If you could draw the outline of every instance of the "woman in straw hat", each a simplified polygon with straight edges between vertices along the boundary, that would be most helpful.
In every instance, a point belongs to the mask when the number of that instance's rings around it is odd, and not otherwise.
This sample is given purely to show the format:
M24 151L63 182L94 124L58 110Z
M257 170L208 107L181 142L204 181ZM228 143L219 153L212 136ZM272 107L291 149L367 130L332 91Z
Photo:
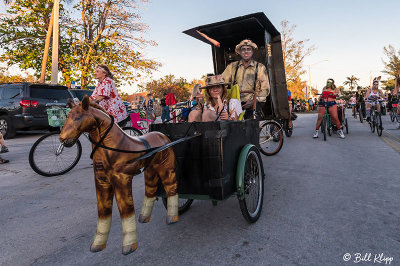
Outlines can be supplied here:
M227 120L237 120L240 115L243 111L239 100L235 99L229 99L227 90L226 85L227 85L221 75L216 75L214 76L208 76L206 79L206 85L201 89L205 89L205 99L206 103L204 106L203 111L199 108L190 112L188 121L193 122L195 121L200 122Z

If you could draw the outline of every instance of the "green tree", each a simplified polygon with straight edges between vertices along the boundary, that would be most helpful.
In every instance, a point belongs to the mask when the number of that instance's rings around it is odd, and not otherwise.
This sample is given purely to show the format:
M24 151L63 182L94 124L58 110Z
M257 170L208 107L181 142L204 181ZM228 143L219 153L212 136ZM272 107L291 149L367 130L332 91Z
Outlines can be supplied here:
M281 32L282 48L284 64L285 68L286 80L288 89L291 90L293 98L298 99L298 98L305 99L303 89L306 85L306 81L301 80L301 76L306 72L303 67L304 59L312 53L316 49L314 45L306 46L307 42L309 42L309 39L299 40L295 40L293 35L296 27L295 25L291 25L287 20L281 21Z
M62 83L69 84L71 79L80 80L82 88L94 84L94 67L98 64L107 64L116 76L117 81L130 83L136 80L141 74L150 72L158 68L160 64L153 60L146 59L143 54L143 50L149 45L156 45L155 42L147 40L142 37L148 26L141 22L141 18L138 12L139 8L138 2L147 2L147 0L136 1L132 0L78 0L72 9L69 4L69 12L65 11L67 5L66 0L60 2L60 32L59 65L62 75ZM44 0L16 0L7 11L7 15L0 18L0 46L4 51L1 59L11 65L16 64L23 69L31 68L36 71L36 75L40 75L41 63L44 47L45 38L50 20L52 1ZM50 61L47 70L51 70Z
M346 86L347 84L349 87L350 91L353 91L354 87L358 85L357 81L359 81L359 78L358 78L353 75L349 76L351 77L346 77L346 79L344 83L342 84Z
M93 83L93 66L101 63L108 65L116 76L117 80L124 81L131 83L136 80L143 72L148 74L161 65L155 61L144 58L142 51L145 47L149 45L153 46L158 45L153 41L146 40L142 37L149 27L142 22L138 10L138 1L130 0L81 0L75 7L80 12L81 18L71 21L78 34L72 33L75 41L72 46L75 54L74 59L75 67L76 71L74 73L81 81L82 86ZM139 2L146 2L149 0L142 0Z
M7 15L0 17L0 46L3 50L0 60L7 63L8 66L17 65L22 69L34 69L37 77L39 77L41 68L46 35L50 21L51 14L53 3L47 0L16 0L7 10ZM70 48L71 42L70 36L61 31L60 38L59 67L64 72L70 68L67 58L72 57L72 52ZM64 30L73 30L67 26L68 16L65 11L63 4L60 4L60 24ZM47 68L47 77L50 77L51 63L51 57L49 57Z
M386 60L382 59L382 61L384 65L384 69L382 72L387 74L389 76L388 80L381 81L386 90L389 90L395 86L395 78L399 76L400 74L400 49L396 50L392 45L388 45L388 47L384 47L383 50L385 57L386 55Z
M178 101L188 101L191 95L191 90L195 84L189 83L184 78L180 78L176 79L174 75L167 75L157 80L153 80L149 82L144 86L143 90L152 93L155 98L162 98L165 93L174 93Z

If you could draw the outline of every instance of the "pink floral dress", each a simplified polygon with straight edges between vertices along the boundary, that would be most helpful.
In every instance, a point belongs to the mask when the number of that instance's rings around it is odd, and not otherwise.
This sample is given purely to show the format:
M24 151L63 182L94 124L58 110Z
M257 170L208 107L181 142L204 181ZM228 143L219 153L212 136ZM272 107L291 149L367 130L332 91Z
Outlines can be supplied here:
M98 96L104 96L105 98L98 104L103 108L104 108L106 112L114 117L116 123L117 123L127 118L128 116L125 106L119 95L114 82L111 78L107 77L101 82L99 82L91 96L92 99L94 99Z

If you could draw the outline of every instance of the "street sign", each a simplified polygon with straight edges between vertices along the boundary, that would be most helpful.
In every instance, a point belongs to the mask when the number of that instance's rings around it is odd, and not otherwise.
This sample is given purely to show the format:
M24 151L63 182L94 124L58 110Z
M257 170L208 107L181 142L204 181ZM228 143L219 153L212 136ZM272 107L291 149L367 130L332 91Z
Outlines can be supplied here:
M76 85L75 81L73 80L71 80L71 89L75 89Z

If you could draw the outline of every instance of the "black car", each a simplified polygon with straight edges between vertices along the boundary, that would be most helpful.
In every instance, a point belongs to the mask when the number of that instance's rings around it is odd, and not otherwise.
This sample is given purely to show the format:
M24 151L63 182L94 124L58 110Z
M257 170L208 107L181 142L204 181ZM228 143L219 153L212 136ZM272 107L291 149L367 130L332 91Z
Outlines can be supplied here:
M92 94L94 90L90 90L74 89L70 89L70 91L74 97L79 99L79 101L82 101L84 96L84 95L88 95L90 97Z
M68 99L73 97L66 86L58 85L24 83L23 83L11 83L7 84L0 84L0 131L5 138L11 138L15 135L16 130L39 129L44 129L49 128L48 119L46 109L47 109L46 104L65 105Z

